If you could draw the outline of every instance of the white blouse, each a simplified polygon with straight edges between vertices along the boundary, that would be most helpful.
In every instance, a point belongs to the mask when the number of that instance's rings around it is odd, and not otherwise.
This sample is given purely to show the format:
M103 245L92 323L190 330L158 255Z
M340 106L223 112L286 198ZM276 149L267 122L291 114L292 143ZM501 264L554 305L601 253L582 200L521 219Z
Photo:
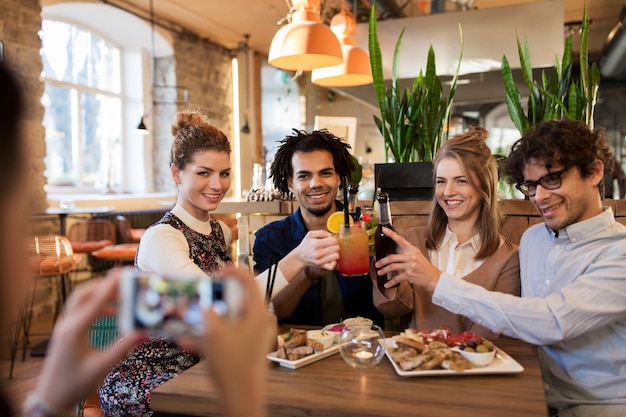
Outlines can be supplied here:
M485 259L476 260L475 256L480 248L480 238L479 234L474 235L471 239L461 245L458 244L458 239L456 234L446 227L446 231L441 244L437 250L429 250L430 260L432 264L442 271L459 278L464 276L475 270L483 263Z
M168 224L158 224L146 229L141 239L137 257L137 265L141 270L160 273L166 275L193 277L205 277L206 273L189 257L189 245L183 233ZM188 226L197 232L207 235L211 233L212 229L209 221L200 221L189 213L181 205L177 204L171 211ZM226 246L230 246L232 238L232 232L225 223L219 221L224 235Z

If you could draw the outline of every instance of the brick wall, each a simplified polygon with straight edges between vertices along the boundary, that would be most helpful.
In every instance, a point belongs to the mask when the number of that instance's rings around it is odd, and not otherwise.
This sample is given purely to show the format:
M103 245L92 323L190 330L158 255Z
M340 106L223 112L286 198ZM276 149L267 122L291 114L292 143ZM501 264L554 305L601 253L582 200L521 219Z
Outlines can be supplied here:
M18 74L25 96L25 104L26 112L22 127L27 146L31 154L29 172L32 189L30 190L33 200L31 205L34 210L43 210L46 206L46 195L43 187L46 182L44 175L45 136L42 124L44 110L40 100L43 93L43 84L39 79L43 66L40 55L41 43L38 33L41 27L41 9L38 0L0 0L0 39L4 44L4 59ZM51 313L56 297L55 288L49 280L42 280L38 285L34 314Z
M42 124L44 110L40 101L43 91L43 84L39 79L43 67L39 51L41 47L41 41L37 33L41 28L41 9L38 0L0 0L0 38L4 43L4 49L5 61L16 70L21 79L25 96L27 112L23 127L24 135L31 153L30 175L32 179L32 192L33 198L32 207L37 210L46 207L46 197L43 186L46 182L43 172L44 168L43 158L45 151L44 130Z

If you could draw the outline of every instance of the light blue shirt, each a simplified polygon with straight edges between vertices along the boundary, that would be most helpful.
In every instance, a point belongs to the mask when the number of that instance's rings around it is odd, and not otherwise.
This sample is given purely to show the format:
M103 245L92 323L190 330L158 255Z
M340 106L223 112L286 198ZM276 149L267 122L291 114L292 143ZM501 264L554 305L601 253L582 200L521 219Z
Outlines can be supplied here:
M626 227L616 222L611 208L605 208L602 213L590 219L568 226L555 234L543 224L534 225L525 232L520 243L521 298L506 294L492 292L443 273L433 295L433 302L455 313L464 315L493 331L539 345L539 355L548 406L558 408L586 404L606 405L610 416L626 416Z

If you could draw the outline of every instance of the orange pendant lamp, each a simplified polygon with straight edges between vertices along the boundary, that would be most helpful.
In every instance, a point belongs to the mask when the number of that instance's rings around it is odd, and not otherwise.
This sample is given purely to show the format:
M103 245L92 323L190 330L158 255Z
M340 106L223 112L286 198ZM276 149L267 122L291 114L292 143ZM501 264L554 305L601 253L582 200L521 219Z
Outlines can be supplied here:
M268 56L268 63L273 66L285 70L297 70L308 71L313 69L334 66L340 64L343 60L341 47L338 39L328 26L320 22L320 6L321 0L292 0L291 22L279 29L272 41Z
M353 36L356 32L356 21L344 2L342 6L342 10L332 18L330 26L341 44L343 59L341 64L331 67L315 69L312 72L311 79L314 84L327 87L343 87L363 85L372 83L373 79L371 73L369 57L365 51L355 46L355 41Z

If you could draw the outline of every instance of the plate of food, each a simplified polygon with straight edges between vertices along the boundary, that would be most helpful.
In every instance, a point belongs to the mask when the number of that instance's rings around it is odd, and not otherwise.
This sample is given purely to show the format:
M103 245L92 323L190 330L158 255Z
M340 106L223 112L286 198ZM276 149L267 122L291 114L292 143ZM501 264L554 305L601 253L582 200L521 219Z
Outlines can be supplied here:
M386 355L394 367L398 375L407 377L430 376L453 376L491 374L505 374L522 372L524 368L506 353L487 340L477 335L466 332L456 335L446 330L442 334L439 329L434 333L429 331L423 332L408 329L399 335L387 339L387 346Z
M265 357L272 362L278 362L281 366L292 369L297 369L323 359L339 352L339 344L333 343L326 349L321 341L316 340L318 333L312 334L310 339L308 335L310 333L305 330L291 329L288 333L282 334L278 336L278 350L270 353Z

